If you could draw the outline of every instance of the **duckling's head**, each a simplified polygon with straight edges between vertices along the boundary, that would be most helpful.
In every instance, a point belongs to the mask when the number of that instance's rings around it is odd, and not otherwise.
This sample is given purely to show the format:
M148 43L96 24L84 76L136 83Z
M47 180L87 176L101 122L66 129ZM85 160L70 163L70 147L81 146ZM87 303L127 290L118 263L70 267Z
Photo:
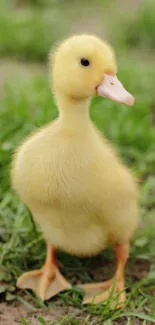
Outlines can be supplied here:
M61 94L69 98L78 100L85 99L94 95L102 96L116 101L122 103L133 105L134 99L132 95L127 92L119 81L116 76L117 69L114 51L112 49L109 45L98 38L90 35L77 35L66 40L61 44L57 48L52 54L50 58L52 64L51 68L52 86L55 95Z

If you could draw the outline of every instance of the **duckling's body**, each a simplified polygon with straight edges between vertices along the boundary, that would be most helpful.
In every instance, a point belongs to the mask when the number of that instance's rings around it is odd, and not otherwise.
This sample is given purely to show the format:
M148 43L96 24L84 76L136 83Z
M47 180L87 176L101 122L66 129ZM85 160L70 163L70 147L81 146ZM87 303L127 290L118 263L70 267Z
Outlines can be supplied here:
M79 256L91 256L97 254L111 243L116 246L117 269L116 273L117 283L116 289L117 293L124 289L124 269L129 253L129 242L138 224L137 200L138 194L136 182L130 171L121 163L115 151L95 127L89 117L89 105L91 95L98 94L132 106L133 98L123 87L116 77L116 65L114 55L109 46L93 36L81 35L68 40L59 47L52 60L52 84L60 114L57 120L38 131L24 141L15 154L12 171L12 180L13 186L22 200L30 209L36 222L40 225L47 242L47 257L46 262L42 269L28 272L21 276L17 283L20 288L31 288L37 292L42 299L47 299L65 289L70 288L70 284L62 276L56 264L54 249L59 248L69 253ZM83 285L86 295L85 303L90 302L92 298L91 291L112 286L112 280L101 284ZM102 301L108 296L105 292L97 298L96 302ZM125 300L125 294L121 293L120 300L122 304Z
M135 182L132 176L129 172L120 162L116 154L107 142L98 132L89 120L86 129L84 121L77 125L68 126L65 122L65 118L57 120L28 139L21 147L16 158L16 163L14 169L14 186L24 203L28 205L32 212L34 218L40 226L49 242L55 246L72 254L90 256L98 253L107 246L109 242L114 243L115 241L122 243L130 239L137 225L137 191Z

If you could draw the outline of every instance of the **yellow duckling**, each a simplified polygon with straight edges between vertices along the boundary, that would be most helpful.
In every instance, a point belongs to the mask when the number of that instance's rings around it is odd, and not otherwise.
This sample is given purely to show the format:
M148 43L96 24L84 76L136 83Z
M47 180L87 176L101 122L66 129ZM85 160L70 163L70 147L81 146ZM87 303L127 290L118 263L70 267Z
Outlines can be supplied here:
M68 281L61 275L56 262L55 252L56 248L78 256L92 256L99 253L110 244L115 245L117 264L115 293L123 292L118 296L121 304L125 302L124 281L124 270L129 254L129 243L139 223L137 204L138 192L136 181L129 170L122 164L111 146L104 137L100 134L91 121L89 115L89 107L91 96L97 95L112 99L118 102L133 105L134 97L126 91L116 76L116 65L114 53L110 46L96 37L89 35L78 35L70 38L63 42L50 56L50 77L53 91L59 111L59 117L53 122L44 127L24 141L15 154L12 169L12 181L13 187L19 195L21 199L30 209L36 222L40 225L47 242L47 256L45 264L40 270L36 270L25 273L18 279L17 286L21 288L31 288L44 300L48 299L61 291L71 287ZM109 296L109 290L113 285L113 279L99 284L85 284L81 286L85 292L84 303L90 303L99 290L100 294L95 297L94 303L101 302Z

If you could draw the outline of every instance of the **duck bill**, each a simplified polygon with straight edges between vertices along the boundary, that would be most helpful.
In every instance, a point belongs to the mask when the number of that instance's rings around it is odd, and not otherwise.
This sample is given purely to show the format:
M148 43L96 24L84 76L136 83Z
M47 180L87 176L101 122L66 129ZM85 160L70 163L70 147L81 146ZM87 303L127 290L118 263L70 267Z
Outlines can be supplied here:
M100 96L107 98L108 98L119 103L125 104L129 106L132 106L134 103L134 97L126 90L118 79L116 75L115 76L109 75L105 73L104 76L103 82L97 87L97 95Z

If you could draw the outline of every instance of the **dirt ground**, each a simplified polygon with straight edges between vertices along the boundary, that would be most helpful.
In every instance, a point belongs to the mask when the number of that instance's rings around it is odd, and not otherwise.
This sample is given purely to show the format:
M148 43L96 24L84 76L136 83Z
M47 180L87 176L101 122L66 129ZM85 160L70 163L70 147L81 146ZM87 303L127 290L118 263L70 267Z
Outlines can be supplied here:
M14 325L21 324L19 319L25 318L27 322L31 322L34 325L38 325L39 323L37 320L38 315L44 317L47 323L51 323L55 321L58 321L63 317L69 314L74 316L77 317L82 318L82 312L79 310L71 307L69 308L65 307L61 308L59 307L55 307L55 306L46 310L37 310L36 312L28 310L25 306L18 303L10 305L6 304L7 303L3 303L1 304L0 305L0 324L3 325Z
M67 305L65 306L60 299L49 303L49 307L46 309L37 308L36 311L32 311L22 303L15 301L12 303L6 303L4 302L0 303L0 325L14 325L21 324L19 319L25 318L28 323L29 321L31 325L40 325L36 317L41 316L46 320L47 324L51 324L53 322L58 322L68 315L75 319L79 321L80 325L92 324L96 325L103 324L103 322L98 322L98 318L92 315L88 315L83 309L78 308ZM110 278L114 271L114 260L111 264L111 262L104 261L104 257L99 256L97 259L93 260L90 266L89 274L94 281L101 281ZM134 262L131 260L129 260L126 270L126 278L130 277L135 283L146 276L149 270L150 265L148 261L141 260ZM127 319L123 318L113 322L113 325L123 325L127 323ZM68 275L72 283L76 283L76 275L70 271ZM142 321L134 318L133 322L131 322L131 325L138 325L142 324ZM28 301L29 301L27 296L23 298ZM146 324L149 325L149 322Z
M88 325L90 323L96 325L103 324L103 322L98 324L97 317L93 317L85 315L82 314L84 313L80 310L72 307L66 307L60 308L60 305L59 307L55 307L55 306L46 310L37 310L37 312L28 311L23 305L19 304L9 305L9 306L4 303L1 304L0 305L0 324L3 325L16 325L21 324L20 319L24 318L33 325L39 325L39 322L37 320L38 315L43 316L47 323L47 324L61 320L64 317L68 315L72 315L72 317L77 317L81 325L82 324L86 324L84 323L86 320ZM123 317L119 322L115 321L114 320L113 325L123 325L127 323ZM132 325L141 325L142 323L143 322L138 319L134 320L131 324Z

